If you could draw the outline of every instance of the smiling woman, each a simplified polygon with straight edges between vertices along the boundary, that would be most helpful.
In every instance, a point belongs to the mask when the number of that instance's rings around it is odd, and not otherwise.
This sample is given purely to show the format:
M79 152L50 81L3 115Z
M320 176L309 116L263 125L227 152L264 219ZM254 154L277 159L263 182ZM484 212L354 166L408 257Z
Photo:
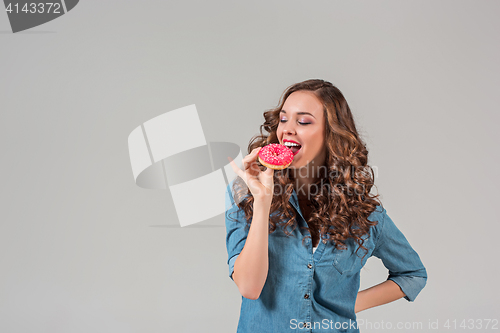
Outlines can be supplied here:
M314 79L295 84L287 88L278 107L264 112L265 123L260 128L261 134L251 140L248 149L249 153L243 160L243 171L232 161L232 168L238 176L226 189L226 239L229 273L242 295L242 303L238 332L277 332L302 331L310 322L333 321L340 332L359 332L358 327L344 324L355 321L357 312L402 298L413 301L426 284L427 272L419 257L389 216L376 196L370 192L374 184L373 170L368 164L368 150L358 133L348 104L341 92L328 81ZM283 170L272 170L258 163L257 153L263 147L272 144L288 145L294 154L292 163ZM388 279L377 286L358 292L361 268L372 255L380 258L388 271ZM298 321L296 326L291 325L292 320Z
M288 140L284 139L283 142L283 144L291 149L294 155L296 155L301 148L302 146L298 143L297 142L292 140Z
M295 144L292 148L295 155L291 168L296 170L304 167L310 164L319 166L324 165L325 161L326 149L324 137L325 135L325 119L323 109L323 105L314 92L306 90L299 90L289 95L279 112L279 122L276 131L276 135L279 142L286 145Z

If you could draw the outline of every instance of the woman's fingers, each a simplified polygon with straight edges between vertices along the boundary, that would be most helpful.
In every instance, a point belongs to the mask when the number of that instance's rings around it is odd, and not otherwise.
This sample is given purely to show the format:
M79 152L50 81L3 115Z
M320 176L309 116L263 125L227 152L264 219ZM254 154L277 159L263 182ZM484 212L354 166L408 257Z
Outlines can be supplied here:
M254 148L251 153L257 152L263 147L256 147L258 148Z
M273 178L274 174L274 170L270 168L267 168L266 171L260 173L262 174L259 175L259 179L263 185L269 188L272 188L273 186L274 180Z
M251 170L244 170L246 171L241 170L231 157L227 157L233 170L238 176L242 178L247 185L248 187L248 176L254 176L251 174Z
M252 152L243 158L243 166L244 170L248 169L251 165L253 162L257 160L257 155L261 147L258 147L254 149L253 148Z
M241 177L250 190L254 196L257 195L259 196L272 194L273 184L273 174L274 170L270 169L265 171L261 171L257 162L257 157L259 150L260 152L261 147L254 148L249 154L242 159L243 170L238 167L232 158L228 157L228 161L229 160L234 172L240 177ZM261 194L263 189L267 194Z
M228 157L228 159L233 170L237 175L244 179L244 172L239 168L231 157Z

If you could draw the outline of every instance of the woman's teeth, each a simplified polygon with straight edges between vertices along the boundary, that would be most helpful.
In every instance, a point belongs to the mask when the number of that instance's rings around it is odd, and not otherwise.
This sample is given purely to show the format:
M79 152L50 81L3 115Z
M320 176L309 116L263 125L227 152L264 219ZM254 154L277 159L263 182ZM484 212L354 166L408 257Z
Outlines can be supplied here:
M301 145L290 142L285 142L284 145L286 146L290 149L291 149L294 155L301 149Z

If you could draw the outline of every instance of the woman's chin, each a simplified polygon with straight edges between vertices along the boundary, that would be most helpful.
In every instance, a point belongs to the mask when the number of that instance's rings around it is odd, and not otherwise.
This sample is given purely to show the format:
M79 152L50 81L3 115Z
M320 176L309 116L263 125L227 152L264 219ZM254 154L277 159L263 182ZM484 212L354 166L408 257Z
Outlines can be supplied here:
M303 156L303 150L302 148L297 151L297 152L294 156L292 164L298 165L297 164Z
M295 169L299 169L303 167L304 166L298 158L294 158L294 159L288 168Z

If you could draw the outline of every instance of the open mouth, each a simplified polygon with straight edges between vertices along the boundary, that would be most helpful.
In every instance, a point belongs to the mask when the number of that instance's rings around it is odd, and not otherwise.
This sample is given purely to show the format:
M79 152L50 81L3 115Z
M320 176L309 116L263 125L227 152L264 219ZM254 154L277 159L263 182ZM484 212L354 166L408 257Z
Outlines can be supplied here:
M300 150L302 146L300 145L295 145L295 144L293 145L285 143L285 147L286 146L291 150L294 155L296 155Z
M301 148L301 146L291 146L293 147L289 147L292 151L295 156L299 151Z

